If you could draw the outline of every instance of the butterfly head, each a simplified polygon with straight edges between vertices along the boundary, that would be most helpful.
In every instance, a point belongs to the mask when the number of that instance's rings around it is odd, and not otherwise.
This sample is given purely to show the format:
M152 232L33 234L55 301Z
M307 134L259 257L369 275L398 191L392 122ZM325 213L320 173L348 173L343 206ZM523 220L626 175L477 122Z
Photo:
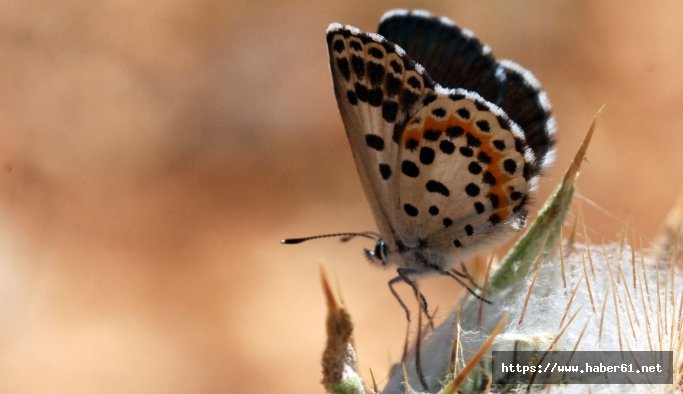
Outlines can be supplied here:
M374 250L364 249L365 254L367 258L371 263L380 265L385 267L388 263L388 247L383 239L379 238L376 243Z

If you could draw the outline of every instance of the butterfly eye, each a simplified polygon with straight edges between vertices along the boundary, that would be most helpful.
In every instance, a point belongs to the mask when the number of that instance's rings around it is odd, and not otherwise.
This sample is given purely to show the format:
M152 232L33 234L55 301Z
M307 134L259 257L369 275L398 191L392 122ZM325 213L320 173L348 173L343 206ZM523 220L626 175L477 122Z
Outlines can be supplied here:
M381 243L382 260L386 263L386 259L388 256L388 248L386 244L383 239L379 239L377 243L377 245L380 245Z
M388 250L387 246L383 239L379 239L376 243L375 248L373 253L372 253L375 259L382 263L382 265L386 265L387 264L386 257L387 259Z
M375 246L374 250L364 249L365 254L367 259L372 263L376 263L385 266L387 265L387 259L388 249L386 243L382 239L378 239Z

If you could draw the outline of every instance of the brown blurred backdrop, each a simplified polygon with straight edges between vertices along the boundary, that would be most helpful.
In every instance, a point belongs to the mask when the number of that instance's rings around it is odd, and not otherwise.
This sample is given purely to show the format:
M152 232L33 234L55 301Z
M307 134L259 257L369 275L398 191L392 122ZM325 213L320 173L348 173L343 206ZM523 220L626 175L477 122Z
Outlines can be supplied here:
M363 240L342 244L330 239L288 248L279 244L280 238L346 230L375 229L352 160L332 91L324 39L326 26L334 20L374 31L383 12L394 7L427 8L473 30L501 58L511 58L533 71L550 95L559 127L558 160L543 182L535 204L544 200L569 162L596 109L607 104L579 181L583 208L593 240L614 240L625 220L633 221L647 246L683 182L683 73L683 3L672 0L657 2L561 1L350 1L323 3L299 1L68 1L9 0L0 5L0 391L31 393L66 392L292 392L321 392L319 359L324 343L324 308L317 271L322 263L336 280L356 325L356 342L364 374L371 367L380 383L400 353L405 327L404 316L385 286L392 273L369 266L362 255ZM426 280L426 294L445 314L460 289L447 279Z

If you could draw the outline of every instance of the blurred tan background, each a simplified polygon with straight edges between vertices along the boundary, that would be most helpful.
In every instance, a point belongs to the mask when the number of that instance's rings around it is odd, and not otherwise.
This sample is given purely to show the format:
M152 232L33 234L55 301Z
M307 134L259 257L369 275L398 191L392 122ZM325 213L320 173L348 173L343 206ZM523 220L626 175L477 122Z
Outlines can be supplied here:
M356 323L356 341L364 374L372 367L381 387L391 362L399 358L405 329L404 315L385 286L392 273L368 265L361 252L368 242L324 240L297 246L280 246L280 238L331 232L374 229L336 107L327 62L325 28L336 20L373 32L383 11L397 7L427 8L473 30L501 58L511 58L533 71L550 95L559 127L558 160L543 182L535 204L544 200L569 162L597 108L607 104L579 181L585 214L593 239L615 240L624 221L633 221L647 246L683 183L683 73L683 3L673 0L657 2L561 1L349 1L326 3L295 1L27 1L9 0L0 5L0 393L97 392L170 393L193 392L321 392L319 360L324 343L324 305L318 279L319 265L324 265L338 285ZM437 278L424 282L429 300L445 314L461 289L447 279Z

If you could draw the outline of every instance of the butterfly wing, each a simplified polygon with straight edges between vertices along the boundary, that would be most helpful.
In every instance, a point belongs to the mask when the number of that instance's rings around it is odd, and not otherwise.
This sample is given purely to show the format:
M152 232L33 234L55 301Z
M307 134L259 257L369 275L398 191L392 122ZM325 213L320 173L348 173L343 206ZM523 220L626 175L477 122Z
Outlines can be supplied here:
M435 16L424 10L408 10L399 9L386 12L380 22L378 33L403 48L411 59L424 66L428 71L431 78L442 86L452 88L461 88L476 92L489 101L497 96L500 89L498 76L496 74L498 67L489 47L485 46L468 30L460 28L448 18Z
M354 156L357 169L382 237L390 244L394 243L395 237L392 225L395 214L397 169L395 163L400 148L398 143L406 121L421 107L424 99L434 95L434 85L421 67L408 59L402 49L377 35L364 33L354 27L335 24L329 26L327 35L330 63L337 102Z
M531 72L519 65L509 60L502 60L498 63L505 76L502 83L502 87L496 102L505 112L514 121L522 128L528 144L534 152L539 164L532 169L534 173L547 167L554 161L555 154L554 150L556 125L555 120L551 113L551 106L546 94L542 89L538 81Z
M551 137L539 141L540 147L531 147L522 128L506 115L505 111L482 96L467 89L445 89L435 84L430 76L399 47L376 34L367 34L353 27L333 24L328 29L327 41L336 97L362 183L381 234L391 249L392 259L400 266L423 268L430 266L444 267L455 262L453 254L462 260L488 247L498 244L523 227L526 216L525 206L542 163L536 153L546 157L552 143ZM514 105L507 100L539 97L536 87L522 69L510 64L497 64L472 36L457 30L467 43L459 53L469 59L453 67L435 68L439 79L457 74L457 68L479 82L461 78L463 85L497 97L500 102ZM446 56L436 47L413 45L410 34L419 42L436 23L409 31L409 36L392 38L402 41L433 68ZM544 128L547 113L537 105L532 108L514 110L519 118ZM445 25L440 34L448 31L453 41L452 26ZM507 75L508 71L516 78L499 80L500 74ZM403 31L397 27L384 32ZM424 15L416 20L423 24Z
M403 244L413 251L412 259L443 267L458 262L448 258L456 254L460 261L476 254L484 248L494 246L504 241L513 233L522 228L526 217L525 206L536 175L531 172L536 159L521 130L502 110L474 93L462 89L447 90L437 86L435 99L423 107L408 121L400 142L399 158L401 171L398 177L398 216L393 225Z
M485 100L495 104L503 110L511 120L518 124L525 135L528 144L537 157L537 165L529 170L535 173L552 163L554 156L554 144L555 124L548 99L537 80L529 71L509 60L496 61L488 46L482 44L469 30L459 27L448 18L435 16L424 10L405 10L399 9L387 12L381 19L378 33L403 48L411 59L423 65L429 72L430 77L441 86L452 88L461 88L478 93Z

